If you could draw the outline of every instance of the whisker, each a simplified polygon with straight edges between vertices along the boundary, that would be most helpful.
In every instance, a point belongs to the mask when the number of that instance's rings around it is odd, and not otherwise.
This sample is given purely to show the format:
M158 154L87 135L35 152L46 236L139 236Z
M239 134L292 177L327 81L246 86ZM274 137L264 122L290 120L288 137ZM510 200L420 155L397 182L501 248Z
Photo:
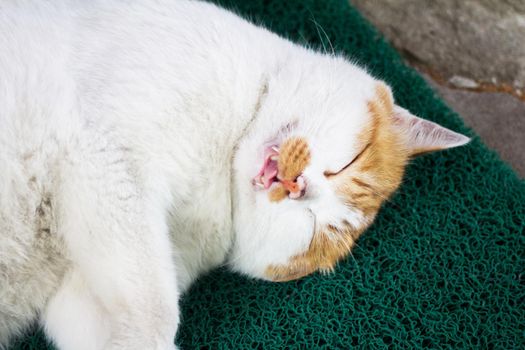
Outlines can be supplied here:
M316 21L314 16L310 9L310 13L312 17L310 20L311 21L315 24L318 35L321 42L323 46L324 52L324 53L328 53L325 46L324 41L321 36L321 32L318 30L321 30L324 35L330 46L332 55L335 56L335 50L333 45L329 37L323 27Z
M315 20L311 19L310 19L316 26L316 30L318 35L321 42L321 44L323 48L323 53L326 54L328 53L323 39L321 37L321 32L320 34L319 28L316 23Z
M349 252L349 254L354 262L357 268L358 273L360 271L360 267L358 262L353 253L351 249Z

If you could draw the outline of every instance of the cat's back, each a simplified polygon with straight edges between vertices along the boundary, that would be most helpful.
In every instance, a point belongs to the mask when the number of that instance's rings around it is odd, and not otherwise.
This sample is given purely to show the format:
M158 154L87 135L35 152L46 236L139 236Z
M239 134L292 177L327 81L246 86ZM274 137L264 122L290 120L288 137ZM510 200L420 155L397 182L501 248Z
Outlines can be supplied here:
M273 44L274 36L256 29L234 15L202 2L161 0L157 1L126 1L114 0L90 2L80 0L62 1L6 1L0 4L0 345L9 332L26 322L42 309L68 267L67 257L56 227L57 192L61 181L61 163L68 152L86 141L86 128L115 131L128 149L142 156L144 166L153 153L158 160L155 174L166 172L178 188L187 188L175 170L182 169L189 173L211 168L210 164L224 165L231 155L220 152L223 141L215 135L235 140L250 117L260 89L262 70L274 60L279 51L263 48L266 39ZM179 149L182 142L186 142L184 156L169 151ZM225 189L230 183L229 178L225 177ZM204 158L211 151L214 158Z
M65 68L70 49L67 29L69 24L63 8L48 3L6 1L0 4L0 167L0 233L4 235L11 230L5 229L6 222L27 218L18 210L32 202L32 213L45 192L51 192L50 183L53 175L50 159L58 155L59 144L71 131L76 109L73 83Z
M52 159L58 156L61 141L71 134L76 107L73 81L65 69L70 49L69 33L66 29L71 27L64 8L47 3L6 1L0 5L0 169L0 233L5 235L7 230L1 227L10 221L28 219L20 210L31 203L32 214L46 192L50 192L53 173Z
M76 109L74 82L66 68L69 60L71 49L71 37L75 35L72 21L64 6L43 2L26 1L16 2L7 2L0 4L0 161L3 171L0 181L7 181L20 175L16 173L16 165L26 164L26 173L28 164L34 164L46 154L52 154L58 140L70 132ZM0 188L0 192L10 186L4 182Z
M0 348L10 336L26 326L36 317L58 286L68 266L64 245L57 232L56 212L56 190L59 185L60 174L58 161L65 150L64 145L80 125L75 83L67 67L70 65L73 39L76 33L72 11L64 2L5 1L0 3L0 331Z
M232 59L237 57L230 40L221 40L221 28L230 33L235 26L251 27L234 16L206 3L185 1L125 1L113 0L98 2L71 0L51 2L8 0L0 3L0 235L0 264L21 251L29 241L43 203L51 203L60 177L60 161L69 150L81 141L87 124L94 128L118 129L121 139L129 140L131 149L134 143L144 144L159 154L175 139L182 140L199 122L209 126L215 121L202 112L207 104L224 100L233 93L227 90L228 82L216 76L214 65L220 65L222 59L230 62L229 67L240 68ZM221 106L215 106L216 121L224 123L218 112ZM197 99L201 114L192 115ZM21 244L15 249L8 248L16 240ZM179 118L177 123L167 123L169 118ZM227 131L241 126L229 124ZM231 56L221 56L213 53L222 52ZM162 125L157 129L143 126ZM231 114L231 110L223 110L224 114ZM210 137L201 136L208 143ZM144 142L134 142L142 137Z

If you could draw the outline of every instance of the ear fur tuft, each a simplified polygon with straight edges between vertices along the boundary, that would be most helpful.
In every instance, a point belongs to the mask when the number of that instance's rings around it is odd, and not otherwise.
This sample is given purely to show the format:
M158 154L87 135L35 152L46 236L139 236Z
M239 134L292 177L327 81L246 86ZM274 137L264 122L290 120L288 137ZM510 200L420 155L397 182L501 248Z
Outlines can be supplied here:
M393 110L394 125L399 128L406 138L406 144L410 152L411 156L414 156L430 152L461 146L469 142L470 138L441 126L433 122L414 116L407 110L396 105Z

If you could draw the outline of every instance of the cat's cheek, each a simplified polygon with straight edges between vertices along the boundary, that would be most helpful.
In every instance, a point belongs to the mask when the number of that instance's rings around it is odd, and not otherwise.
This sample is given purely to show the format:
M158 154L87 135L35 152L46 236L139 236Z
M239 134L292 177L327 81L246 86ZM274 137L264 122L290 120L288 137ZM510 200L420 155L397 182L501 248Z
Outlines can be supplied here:
M230 258L230 266L235 270L253 277L272 280L266 273L267 267L288 264L292 258L307 250L312 239L314 230L314 221L307 211L300 207L287 205L287 203L276 204L271 202L263 195L252 210L245 208L240 209L235 225L236 231L235 243Z
M357 228L346 222L341 226L337 226L327 225L319 229L313 236L312 240L309 245L308 250L291 258L287 264L269 266L265 272L266 276L271 280L277 282L285 282L303 277L317 271L324 273L332 272L339 261L347 256L351 251L357 239L369 225L363 225Z

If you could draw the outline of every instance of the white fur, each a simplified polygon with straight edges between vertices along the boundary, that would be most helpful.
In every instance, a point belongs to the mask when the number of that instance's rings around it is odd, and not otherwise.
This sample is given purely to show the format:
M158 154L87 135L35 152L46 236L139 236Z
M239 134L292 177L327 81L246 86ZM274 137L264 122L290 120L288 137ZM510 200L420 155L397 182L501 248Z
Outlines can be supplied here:
M108 1L95 2L75 1L3 1L0 10L0 345L38 318L60 349L171 349L179 320L177 299L200 274L226 262L234 269L260 278L269 264L283 263L308 247L315 224L340 224L344 219L358 227L366 221L360 212L343 206L322 173L340 168L357 154L356 136L367 122L366 101L374 95L375 79L342 58L325 56L292 44L210 4L185 1ZM309 139L313 158L304 175L308 182L308 193L303 200L270 203L263 192L254 192L250 181L261 165L263 144L297 134Z

